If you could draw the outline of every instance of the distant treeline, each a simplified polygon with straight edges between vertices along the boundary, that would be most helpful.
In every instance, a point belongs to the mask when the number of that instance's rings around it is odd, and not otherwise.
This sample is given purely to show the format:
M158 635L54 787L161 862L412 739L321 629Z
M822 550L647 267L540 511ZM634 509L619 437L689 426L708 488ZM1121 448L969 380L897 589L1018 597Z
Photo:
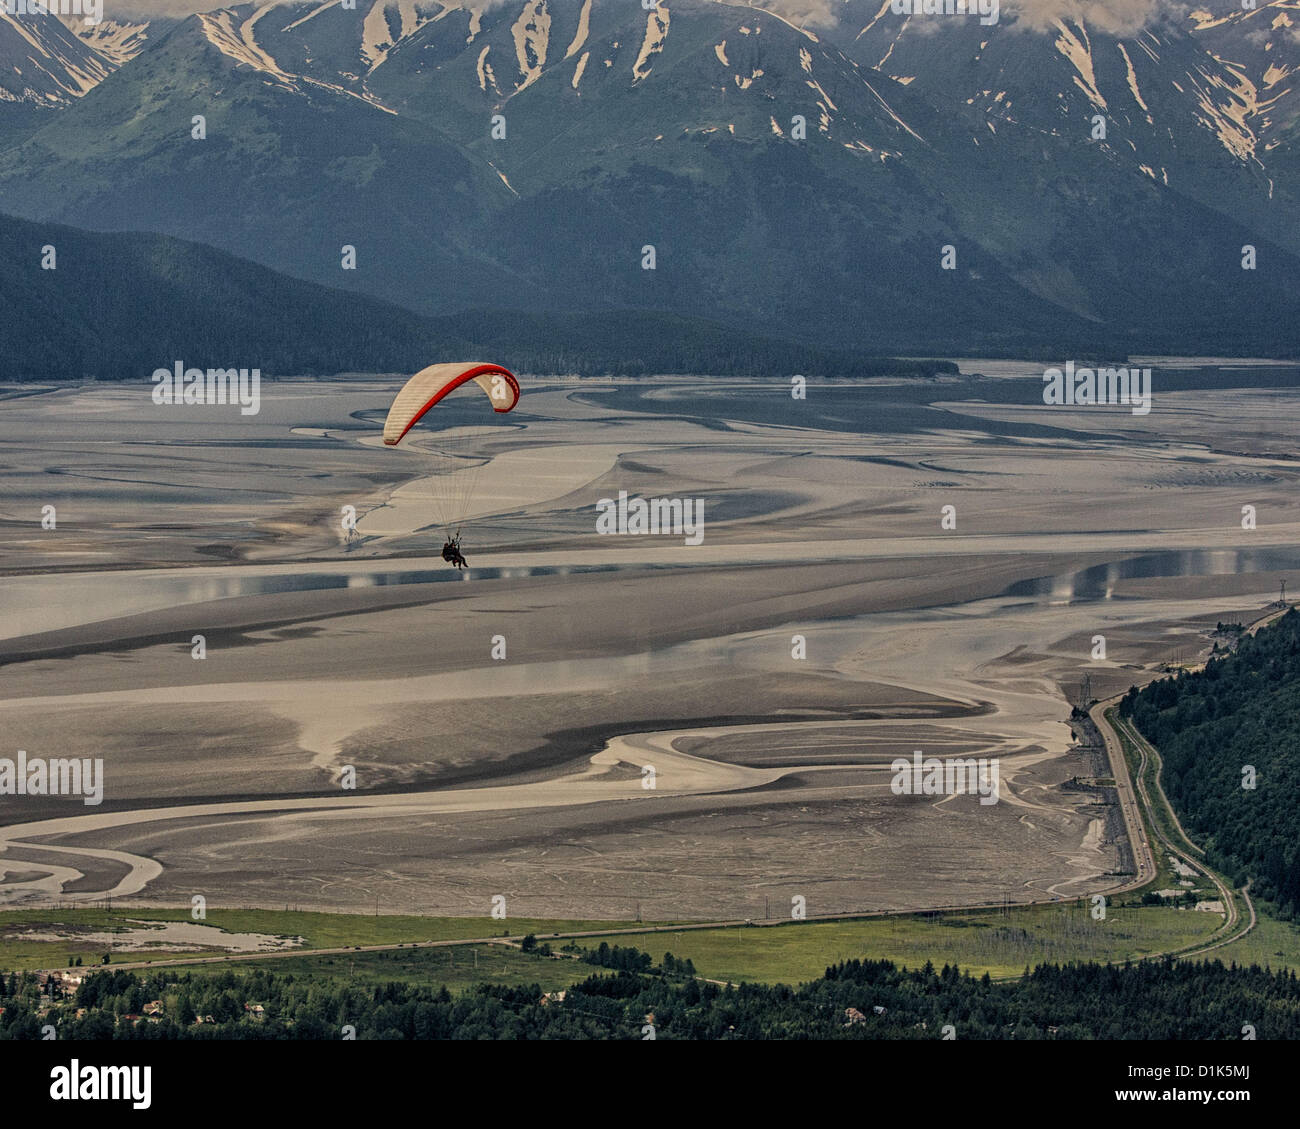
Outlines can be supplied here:
M516 369L529 373L634 376L665 374L746 375L762 376L799 375L844 378L894 376L921 377L959 373L959 367L951 361L913 360L875 356L865 351L812 346L761 336L708 321L652 311L615 310L596 313L532 315L522 313L480 312L433 320L442 333L476 343L468 346L468 355L508 357Z
M1294 973L1165 960L1124 967L1097 964L1043 965L1008 983L964 974L954 967L902 970L889 961L848 961L828 968L823 977L796 989L781 985L723 985L690 977L688 963L667 956L659 967L635 950L607 949L596 959L620 970L586 978L563 993L546 993L537 985L479 985L458 997L441 989L394 983L364 989L341 979L283 975L262 969L212 976L162 971L146 974L104 970L87 978L72 1001L49 1001L32 975L0 982L0 1039L36 1039L57 1010L59 1039L340 1039L344 1025L354 1026L357 1039L437 1039L643 1039L649 1026L663 1039L942 1039L948 1026L958 1039L1237 1039L1248 1021L1262 1039L1300 1039L1300 985Z
M709 321L650 311L612 310L595 313L532 315L511 311L474 312L430 318L377 299L292 278L212 248L160 235L91 232L0 215L0 291L5 347L0 360L0 380L148 380L157 368L171 368L178 360L193 368L259 368L264 376L332 375L343 372L413 372L437 360L493 360L527 374L634 375L665 373L770 376L788 374L835 377L956 373L954 363L895 360L856 350L827 348L764 337Z
M1240 883L1253 879L1251 892L1272 902L1281 917L1300 921L1300 773L1300 614L1292 610L1272 625L1242 639L1236 651L1211 659L1203 671L1153 682L1141 691L1130 689L1119 708L1159 750L1164 762L1163 786L1189 834L1206 848L1212 862Z

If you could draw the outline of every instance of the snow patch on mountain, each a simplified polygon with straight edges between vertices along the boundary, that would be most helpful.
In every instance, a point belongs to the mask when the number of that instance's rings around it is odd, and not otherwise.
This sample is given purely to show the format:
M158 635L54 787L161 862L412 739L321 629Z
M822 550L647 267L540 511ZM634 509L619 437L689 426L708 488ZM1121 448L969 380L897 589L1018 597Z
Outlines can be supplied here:
M144 47L148 36L149 23L121 23L106 19L95 25L85 24L81 16L60 17L65 26L82 40L106 57L117 67L135 57Z
M1139 88L1135 68L1123 42L1115 44L1125 61L1127 81L1131 92L1138 106L1145 112L1147 123L1154 124L1148 105L1143 99Z
M1293 69L1287 66L1271 63L1264 73L1263 80L1265 86L1270 88L1286 77L1293 73Z
M551 18L545 0L530 0L511 29L520 73L523 77L522 83L517 86L516 93L525 90L541 77L546 62L551 24Z
M858 33L856 38L860 39L874 27L876 23L890 11L891 5L891 0L882 0L881 6L876 14ZM905 17L904 24L910 21L910 15Z
M767 14L785 24L793 30L805 36L816 44L820 42L816 35L804 27L794 23L780 14L779 12L768 10ZM830 16L829 20L824 19L817 22L827 22L834 23L834 18Z
M395 116L396 112L367 93L358 93L341 85L307 75L295 75L284 69L256 39L256 25L275 9L276 5L268 5L254 10L253 14L236 26L237 10L227 9L197 15L205 38L223 54L241 64L267 75L288 89L301 92L304 84L356 99Z
M80 98L116 68L111 59L69 30L56 16L28 14L20 17L0 11L0 101L37 103L54 106Z
M365 15L362 27L362 37L361 56L371 69L383 61L393 43L392 35L389 27L386 0L377 0Z
M590 18L592 0L584 0L584 4L579 17L579 23L573 40L566 51L564 58L568 59L577 53L586 43L589 36Z
M488 164L498 176L507 189L518 198L519 194L513 187L505 174L498 169L492 162L488 162Z
M864 80L864 84L887 114L894 122L910 135L924 144L924 138L909 126L893 109L889 104L872 85Z
M1239 159L1245 161L1255 158L1256 136L1247 121L1256 114L1260 106L1258 92L1253 82L1239 70L1225 66L1225 72L1238 82L1234 86L1221 75L1209 73L1198 67L1199 79L1187 71L1187 75L1195 91L1198 105L1204 114L1203 124L1215 134L1226 149ZM1229 96L1220 104L1211 97L1211 89L1219 89Z
M222 10L212 13L200 13L198 17L206 39L225 55L239 62L270 75L289 86L294 87L293 76L281 69L274 59L256 43L254 32L255 24L273 9L268 6L255 11L252 17L235 27L235 14L233 10Z
M491 65L487 61L490 50L490 45L484 45L477 59L476 68L480 89L486 93L490 84L494 92L500 93Z
M1074 81L1094 105L1103 110L1108 110L1108 105L1097 86L1090 42L1082 24L1076 24L1074 31L1060 20L1055 25L1059 33L1055 43L1057 49L1075 68L1078 73Z
M649 77L651 70L649 63L653 56L662 52L666 43L670 22L670 11L666 9L652 9L648 15L645 35L638 55L633 67L634 80L639 81Z
M1195 30L1207 30L1227 23L1234 18L1236 13L1230 13L1225 16L1219 16L1212 12L1202 9L1197 9L1188 14Z
M376 0L363 19L361 57L372 71L384 62L394 47L420 29L425 24L446 14L447 9L441 9L436 16L420 13L415 0Z
M340 5L343 0L327 0L327 2L310 9L307 14L285 26L281 31L286 32L293 30L320 15L327 10Z

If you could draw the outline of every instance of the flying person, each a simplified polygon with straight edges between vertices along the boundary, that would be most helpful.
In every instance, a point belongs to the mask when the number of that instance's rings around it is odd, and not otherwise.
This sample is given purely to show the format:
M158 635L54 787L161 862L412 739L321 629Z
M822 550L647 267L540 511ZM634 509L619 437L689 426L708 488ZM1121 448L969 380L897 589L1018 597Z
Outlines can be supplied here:
M449 538L442 548L442 558L458 568L468 568L467 563L461 552L460 545L460 538L459 534L453 538Z

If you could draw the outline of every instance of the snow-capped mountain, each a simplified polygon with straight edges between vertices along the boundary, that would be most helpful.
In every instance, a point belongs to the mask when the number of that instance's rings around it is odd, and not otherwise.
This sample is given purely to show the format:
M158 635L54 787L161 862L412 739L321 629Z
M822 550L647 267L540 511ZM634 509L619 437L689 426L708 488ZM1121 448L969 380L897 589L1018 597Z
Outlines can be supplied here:
M222 8L166 28L73 37L102 69L22 144L0 144L0 185L8 209L30 217L163 232L204 241L305 278L366 291L430 313L480 306L528 309L648 308L712 314L731 322L885 348L986 348L1090 342L1145 351L1205 344L1207 325L1225 327L1216 348L1246 348L1255 335L1280 332L1267 293L1300 293L1290 78L1298 46L1289 22L1300 0L1274 0L1249 19L1172 9L1132 27L1086 18L1004 18L989 28L972 18L894 16L888 0L828 0L837 21L805 26L752 5L716 0L666 0L653 10L622 0L515 0L450 6L435 0L332 0ZM1239 249L1260 247L1260 270L1243 274ZM357 247L358 270L340 274L342 245ZM942 247L956 249L956 270L940 268ZM642 270L645 247L654 247L655 270ZM201 115L207 138L189 132Z
M122 65L143 50L149 40L163 34L176 20L167 18L135 22L104 19L95 24L87 24L82 17L72 15L59 17L70 30L111 62L114 67Z
M1300 108L1300 0L1273 0L1250 9L1230 9L1219 15L1198 8L1187 17L1191 35L1232 72L1236 80L1236 105L1231 107L1229 123L1224 123L1207 113L1207 126L1221 130L1226 144L1232 145L1234 124L1242 146L1267 167L1272 151L1289 141L1287 130L1295 125Z
M3 125L4 104L53 109L64 108L90 91L118 67L136 56L151 39L156 39L177 22L172 18L133 22L102 19L98 24L87 24L81 16L44 13L10 13L0 8L0 129Z
M93 88L114 69L114 63L106 54L68 29L58 17L49 15L9 14L0 7L0 103L26 103L41 106L65 105Z
M1256 10L1212 18L1207 12L1153 7L1153 18L1141 26L1118 28L1065 17L1031 23L1010 17L1005 25L987 29L974 20L897 16L877 0L848 0L845 12L855 14L846 49L861 64L887 72L944 104L966 104L976 111L987 134L983 144L1048 137L1059 151L1090 145L1102 151L1117 171L1137 171L1158 183L1251 222L1300 252L1300 235L1267 206L1278 185L1269 168L1270 131L1276 131L1275 113L1291 97L1288 77L1300 52L1300 40L1288 32L1296 0L1278 0ZM1260 30L1272 41L1259 43Z

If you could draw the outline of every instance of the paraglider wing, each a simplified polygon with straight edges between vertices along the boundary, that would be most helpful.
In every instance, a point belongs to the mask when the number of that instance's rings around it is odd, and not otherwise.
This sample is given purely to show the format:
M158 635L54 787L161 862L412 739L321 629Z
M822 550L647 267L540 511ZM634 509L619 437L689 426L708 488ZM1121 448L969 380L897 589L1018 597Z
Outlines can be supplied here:
M383 437L385 445L395 446L430 409L451 392L470 381L477 383L488 396L496 413L510 412L516 405L521 391L514 374L499 365L484 363L444 363L429 366L412 377L396 396L385 422Z

